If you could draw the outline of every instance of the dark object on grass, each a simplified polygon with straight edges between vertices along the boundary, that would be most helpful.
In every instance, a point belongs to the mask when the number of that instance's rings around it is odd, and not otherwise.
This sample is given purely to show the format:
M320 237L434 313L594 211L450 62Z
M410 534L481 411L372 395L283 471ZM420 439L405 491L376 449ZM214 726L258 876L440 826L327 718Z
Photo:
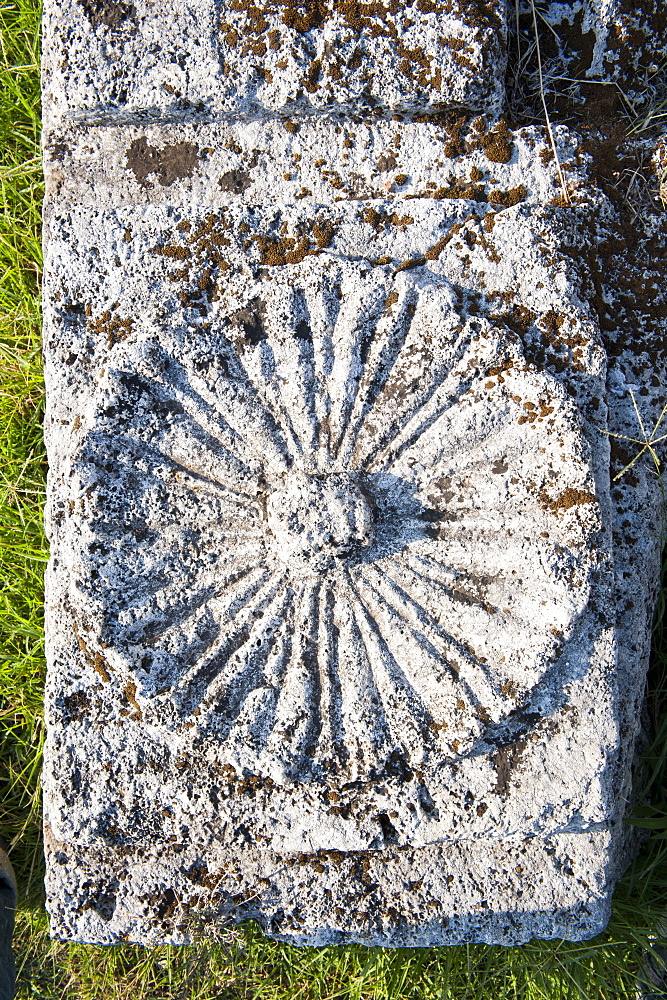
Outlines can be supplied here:
M15 988L15 967L11 944L14 925L17 895L17 886L13 870L8 857L4 851L0 848L0 1000L13 1000Z
M643 1000L659 1000L659 998L667 998L667 947L657 943L645 952L639 977L639 997Z

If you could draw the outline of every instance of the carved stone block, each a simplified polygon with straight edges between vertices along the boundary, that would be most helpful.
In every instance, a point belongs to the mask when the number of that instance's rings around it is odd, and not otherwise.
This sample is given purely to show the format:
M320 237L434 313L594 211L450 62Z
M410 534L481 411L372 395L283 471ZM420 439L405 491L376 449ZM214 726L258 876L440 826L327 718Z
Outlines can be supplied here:
M47 576L47 740L44 775L48 901L54 935L88 941L184 942L213 925L253 917L271 934L302 944L352 941L399 946L480 941L513 944L538 936L583 939L602 930L629 847L622 822L637 728L658 559L658 492L640 464L632 484L609 485L614 436L634 431L633 364L647 352L660 367L664 320L629 310L627 261L614 250L615 209L590 182L587 152L575 134L555 128L556 153L540 128L511 129L494 114L503 72L504 25L494 4L477 5L479 16L422 2L411 12L350 7L214 5L187 9L77 2L47 11L45 281L50 563ZM400 119L440 103L469 106L427 121ZM636 251L660 303L660 269ZM653 388L638 403L647 421L659 402ZM423 80L404 61L426 52Z

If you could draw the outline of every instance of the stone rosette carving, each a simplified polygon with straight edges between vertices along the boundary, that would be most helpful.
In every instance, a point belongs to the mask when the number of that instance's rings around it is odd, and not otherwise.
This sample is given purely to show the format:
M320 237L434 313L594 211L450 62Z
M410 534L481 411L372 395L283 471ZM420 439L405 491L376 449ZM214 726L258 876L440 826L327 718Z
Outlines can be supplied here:
M208 802L198 806L201 827L238 823L257 841L282 850L367 848L567 825L573 811L596 823L606 810L604 767L578 756L571 774L558 774L557 760L582 725L578 699L594 683L604 704L614 654L602 587L609 572L594 453L607 442L588 430L579 405L557 378L528 361L520 338L499 316L463 306L455 285L443 274L378 266L325 251L271 269L223 271L203 310L172 278L180 247L191 246L203 223L183 219L179 237L169 236L155 214L134 221L133 240L148 240L150 265L126 288L113 243L98 239L100 257L68 348L81 360L92 330L106 339L85 370L94 373L85 396L73 398L77 425L68 460L69 492L81 498L69 515L69 574L62 602L88 657L101 657L112 683L131 693L137 721L157 744L169 739L198 761L204 788L210 768L263 789L261 810L234 792L223 810ZM497 746L525 739L541 763L530 795L506 787ZM118 821L129 838L147 836L141 810L132 809ZM110 792L91 789L93 813L117 813ZM181 819L165 817L163 833L193 821L187 804ZM133 770L137 747L132 739L117 751ZM613 745L613 724L603 710L597 725ZM167 778L160 799L171 810ZM591 351L579 326L580 351ZM461 783L477 803L470 811Z

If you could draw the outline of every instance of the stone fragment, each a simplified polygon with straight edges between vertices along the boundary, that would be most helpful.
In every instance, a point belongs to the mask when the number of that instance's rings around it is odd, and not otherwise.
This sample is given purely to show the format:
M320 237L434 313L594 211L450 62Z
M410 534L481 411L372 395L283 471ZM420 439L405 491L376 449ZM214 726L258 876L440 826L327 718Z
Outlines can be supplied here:
M667 36L667 14L662 0L641 0L640 4L625 0L575 0L566 4L554 0L539 11L549 29L540 35L543 58L554 78L554 91L576 95L590 105L588 113L593 119L611 117L623 108L623 99L644 99L648 88L654 84L664 59L665 43ZM526 7L527 21L532 21L530 9Z
M576 299L575 277L560 283L541 252L549 217L519 206L494 214L490 233L476 216L453 226L445 203L416 201L409 235L398 226L378 232L359 206L341 204L310 220L307 206L181 214L159 206L118 210L108 219L87 208L53 219L49 236L49 378L59 380L47 422L52 471L50 629L54 658L65 656L76 690L56 695L48 815L55 839L71 844L99 840L144 845L186 837L206 850L215 839L281 851L362 850L595 828L613 816L616 732L610 539L605 543L608 439L586 421L604 392L605 358L593 319ZM528 335L517 336L503 310L503 297L529 311L536 327L562 314L563 346L575 367L566 380L535 365ZM315 511L302 508L309 483L333 483ZM89 703L66 727L63 715L86 697ZM449 227L449 238L431 261L425 255ZM326 248L304 234L319 229L327 233ZM412 251L419 267L402 266ZM501 260L496 245L513 246ZM187 767L188 794L179 790Z

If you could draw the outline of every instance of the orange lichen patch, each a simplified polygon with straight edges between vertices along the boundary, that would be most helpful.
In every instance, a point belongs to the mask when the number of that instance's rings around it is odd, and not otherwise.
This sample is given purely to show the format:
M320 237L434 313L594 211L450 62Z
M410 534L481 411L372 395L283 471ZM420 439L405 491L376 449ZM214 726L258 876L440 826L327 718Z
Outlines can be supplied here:
M379 232L383 230L386 217L381 212L371 206L365 208L363 216L363 221L369 224Z
M396 273L422 266L427 263L425 255L402 262L396 269L395 272Z
M483 149L488 160L492 162L501 163L506 163L511 160L513 151L512 147L510 130L504 118L501 118L492 130L481 134L479 138L479 144Z
M240 37L245 40L243 52L263 56L269 47L277 51L286 40L276 28L269 29L270 19L278 15L283 25L295 32L304 35L321 29L326 22L333 21L351 30L361 43L348 57L327 52L325 66L315 59L301 83L310 94L317 90L323 77L335 80L341 79L343 68L355 72L367 65L369 53L364 42L378 38L387 38L398 59L398 71L418 87L441 91L443 81L441 67L433 64L437 57L419 45L411 46L404 44L403 33L414 21L401 18L402 8L397 0L361 2L357 0L283 0L261 3L244 0L229 0L229 9L245 17L244 23L233 26L223 20L219 25L223 42L232 49L238 46ZM503 26L492 0L458 0L455 6L450 0L418 0L418 8L422 14L443 15L451 14L454 6L458 16L462 6L465 21L474 27L499 29ZM479 73L480 67L473 57L478 50L477 46L461 38L448 36L440 39L440 47L447 50L451 60L467 72ZM344 44L352 42L352 34L346 34Z
M124 694L127 701L134 708L134 713L129 717L137 721L143 719L143 714L140 706L136 699L136 685L129 681L124 688Z
M536 318L536 314L523 304L512 301L514 293L507 292L500 295L503 300L510 308L503 312L489 315L489 320L500 322L505 324L525 342L526 335L527 335Z
M107 345L110 349L114 344L122 341L132 334L133 330L133 320L129 318L121 319L113 315L116 306L112 306L109 310L106 310L99 318L92 320L89 319L89 328L98 338L102 335L106 335Z
M282 21L288 27L300 33L304 33L314 28L320 27L328 18L329 12L326 5L316 0L303 4L289 1L284 3L276 3L275 7L283 9Z
M230 246L231 242L226 234L230 229L223 213L210 213L203 219L198 219L195 228L189 220L181 220L175 230L188 239L183 243L169 243L154 248L151 253L183 262L185 266L169 273L168 277L170 281L177 283L191 282L189 292L183 291L178 293L183 304L203 307L203 300L214 300L217 296L215 289L215 277L229 270L230 266L222 254L222 248Z
M485 201L486 197L484 185L459 180L451 182L448 186L438 188L432 192L431 197L438 200L449 199L457 199L461 198L479 201Z
M453 225L447 234L437 243L426 251L424 256L428 260L434 260L438 259L440 254L454 236L458 235L464 227L474 217L471 213L462 221Z
M255 235L254 238L259 248L262 263L271 266L282 266L289 263L300 263L311 251L309 238L304 236L298 241L291 237L282 237L277 239L266 236L259 236Z
M490 192L488 196L488 202L495 204L499 204L505 207L511 207L519 203L525 199L527 195L527 191L524 185L521 184L506 191L495 190Z
M333 0L329 2L322 0L309 0L305 3L294 0L277 0L269 4L260 5L238 0L230 0L230 10L245 14L246 20L245 28L247 33L259 36L268 28L267 16L281 12L281 21L287 27L301 34L321 27L327 21L335 17L359 34L363 33L371 38L381 36L398 39L398 30L393 19L399 12L399 4L394 0L386 4L379 2L362 3L357 0Z
M397 43L397 53L402 57L399 67L400 72L421 87L439 90L441 86L441 72L438 68L431 74L431 64L433 56L425 53L422 47L408 48L399 41Z
M319 248L322 249L328 248L331 244L335 233L335 229L332 223L316 221L312 231Z
M72 624L79 648L83 654L86 661L98 674L104 683L108 683L111 679L110 674L111 668L109 664L99 652L90 650L80 633L76 623L73 620Z
M488 377L497 379L497 384L504 384L505 380L504 375L510 372L514 365L514 361L510 360L505 363L494 366L488 369L487 374ZM491 388L496 384L492 382L490 383L486 383L486 388Z
M181 261L186 261L191 257L191 253L187 247L175 245L164 245L166 246L154 248L151 252L157 255L166 257Z
M527 411L526 413L521 415L518 419L519 424L540 422L554 411L554 407L542 402L538 405L531 401L527 401L523 403L523 409ZM515 401L519 400L515 396Z
M345 183L338 173L334 171L323 171L323 175L327 177L329 184L336 190L340 190L345 187Z
M558 363L562 370L568 362L574 369L579 371L583 370L583 358L584 350L588 342L586 336L581 332L568 332L567 316L555 312L551 310L541 317L537 324L541 332L541 341L553 356L554 363ZM565 353L569 353L569 359L556 357Z
M305 76L302 80L303 85L309 93L315 93L317 89L319 79L320 79L322 67L319 59L315 59L311 63Z
M287 264L300 263L308 256L320 254L331 245L335 232L334 226L325 220L316 220L312 227L312 234L316 240L314 246L309 235L297 237L282 234L279 238L263 235L254 235L253 238L258 246L262 263L269 266L283 266Z
M450 232L433 246L426 251L424 255L426 260L437 260L443 250L451 239L454 234Z
M363 221L372 226L377 232L381 232L393 226L403 230L409 225L413 224L414 220L412 216L400 216L396 213L387 214L371 206L366 206L362 217Z
M474 61L469 56L475 52L474 47L464 40L453 36L443 36L440 40L442 45L452 54L453 61L462 68L469 71L475 72L478 68Z
M246 18L245 33L251 33L256 35L260 35L268 29L269 24L262 9L254 4L244 2L244 0L230 0L229 9L237 13L244 13Z
M545 489L542 489L539 494L539 499L541 506L555 514L560 514L576 506L595 502L595 496L588 491L577 489L569 486L560 496L554 499L550 498Z

